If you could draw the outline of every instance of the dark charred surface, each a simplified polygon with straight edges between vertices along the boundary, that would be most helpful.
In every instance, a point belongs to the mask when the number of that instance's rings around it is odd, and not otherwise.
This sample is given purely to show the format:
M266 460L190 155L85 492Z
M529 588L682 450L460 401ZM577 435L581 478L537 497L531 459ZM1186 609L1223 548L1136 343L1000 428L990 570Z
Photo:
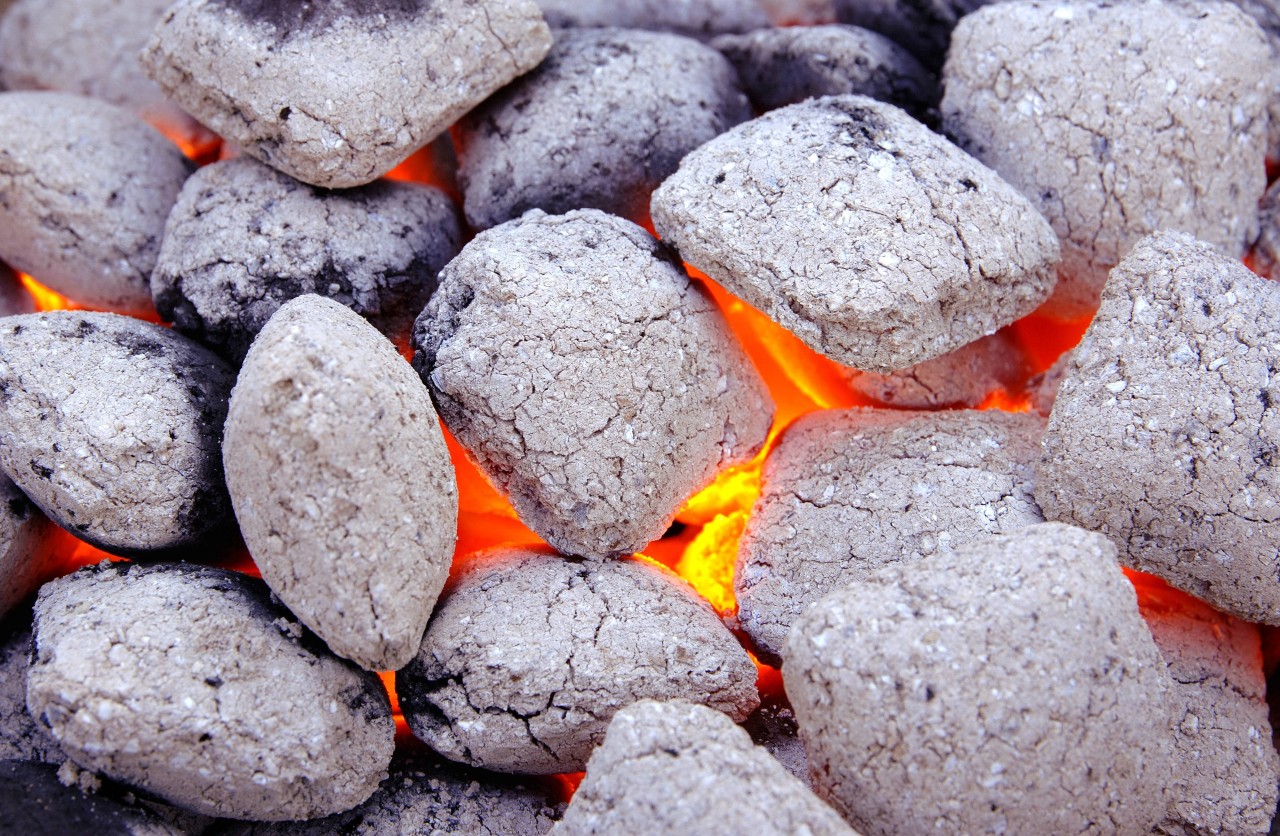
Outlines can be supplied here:
M434 0L220 0L221 5L237 13L247 21L267 24L287 35L322 30L344 19L356 19L380 16L392 21L411 19L431 9Z

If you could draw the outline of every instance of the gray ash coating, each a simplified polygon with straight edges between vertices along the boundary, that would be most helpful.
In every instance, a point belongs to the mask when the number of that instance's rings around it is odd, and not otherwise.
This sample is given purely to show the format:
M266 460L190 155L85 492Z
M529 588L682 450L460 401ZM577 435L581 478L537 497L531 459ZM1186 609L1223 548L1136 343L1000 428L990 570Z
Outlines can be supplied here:
M64 544L55 540L57 529L9 478L0 475L0 618L36 592L43 583L62 574L67 559L63 549Z
M1182 234L1165 232L1141 240L1111 275L1102 295L1102 306L1073 355L1055 402L1044 439L1035 492L1047 518L1098 530L1115 540L1124 564L1156 575L1220 609L1250 621L1280 625L1280 393L1275 386L1280 367L1280 285L1261 279L1210 245Z
M441 274L440 286L414 327L415 366L431 390L442 419L494 484L508 495L522 521L564 554L601 557L637 552L666 532L681 504L725 467L749 460L765 442L774 409L767 390L710 296L688 276L663 245L638 226L592 209L552 217L536 211L478 235Z
M413 18L434 6L433 0L214 0L214 4L233 11L248 21L266 24L280 31L283 36L288 37L325 29L338 20L350 18L382 18L395 22Z
M477 229L488 228L536 208L555 214L583 208L597 208L642 223L647 222L650 193L677 168L681 159L690 151L753 115L732 67L716 50L679 35L617 29L589 29L560 31L550 54L537 69L510 85L460 122L460 179L468 222Z
M869 836L909 833L1147 833L1164 818L1175 763L1169 674L1138 611L1134 590L1115 561L1115 548L1101 535L1058 524L1043 524L987 539L915 563L882 566L810 607L792 629L785 654L784 682L798 719L816 792L835 806L856 829Z
M984 5L991 0L833 0L837 18L841 23L856 25L882 34L900 44L913 54L924 65L935 72L941 67L947 55L952 31L962 17Z
M584 836L588 834L632 834L642 836L669 834L752 834L756 836L793 836L800 833L821 836L856 836L853 830L765 751L752 745L747 733L722 714L682 700L660 702L643 699L617 713L601 746L593 753L583 781L560 822L552 832L558 836Z
M47 516L78 537L102 549L123 554L154 554L197 544L218 534L230 511L223 479L220 443L234 373L219 357L169 329L114 314L61 311L0 319L0 467Z
M1058 239L1024 197L992 171L897 108L859 95L821 98L779 109L727 132L686 156L677 172L653 194L652 211L656 230L688 261L823 354L843 364L884 374L948 353L1033 311L1050 293L1056 278Z
M0 761L17 760L42 763L59 764L67 759L55 740L28 713L26 703L26 683L29 658L32 648L31 616L28 611L13 613L0 623Z
M1028 359L1013 336L1003 330L993 335L981 338L952 352L887 375L847 370L842 374L853 390L885 406L908 409L977 408L993 393L1015 391L1025 383L1030 372Z
M710 608L682 581L664 569L635 559L582 561L528 549L502 549L477 555L440 600L416 659L396 675L396 691L409 726L419 738L449 759L506 772L548 774L582 770L615 712L639 699L689 699L743 720L757 707L756 670L746 652Z
M817 599L887 564L914 565L935 554L944 554L987 535L1010 532L1044 520L1032 494L1034 473L1044 421L1037 416L990 411L920 412L874 409L811 413L790 426L765 463L761 492L740 543L734 582L741 625L766 660L778 659L794 621Z
M456 210L450 199L436 188L385 181L349 190L331 191L310 187L253 160L244 158L208 165L188 179L169 217L151 287L157 310L183 333L214 348L235 363L242 360L256 334L283 304L302 295L315 294L334 299L359 313L391 338L406 341L413 321L435 289L437 273L459 252L461 232Z
M733 63L752 102L762 112L817 97L846 94L860 94L896 105L924 122L941 95L937 78L898 44L877 33L854 26L832 25L760 29L743 35L724 35L711 43Z
M319 817L346 810L367 800L385 776L394 745L394 725L386 692L377 676L336 658L270 597L266 584L233 572L187 564L102 564L46 584L36 602L33 659L27 682L27 710L49 729L72 761L194 812L241 819L290 820Z

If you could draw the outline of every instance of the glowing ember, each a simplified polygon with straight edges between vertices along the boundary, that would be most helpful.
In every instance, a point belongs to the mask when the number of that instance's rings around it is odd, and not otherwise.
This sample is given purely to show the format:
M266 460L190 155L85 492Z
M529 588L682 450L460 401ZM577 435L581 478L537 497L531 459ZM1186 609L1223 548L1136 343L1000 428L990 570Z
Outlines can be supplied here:
M737 607L733 586L733 575L739 544L748 516L749 509L718 515L708 522L686 550L676 570L687 581L723 616L735 612Z

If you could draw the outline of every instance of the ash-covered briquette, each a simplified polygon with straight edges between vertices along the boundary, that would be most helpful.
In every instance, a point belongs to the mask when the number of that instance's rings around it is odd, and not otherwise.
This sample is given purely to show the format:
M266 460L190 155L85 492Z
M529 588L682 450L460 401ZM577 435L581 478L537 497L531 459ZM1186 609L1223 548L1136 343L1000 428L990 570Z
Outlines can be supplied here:
M767 111L823 95L860 94L896 105L921 120L941 97L937 78L895 42L875 32L849 25L827 25L761 29L744 35L725 35L711 43L732 62L751 100L760 111Z
M264 579L284 604L337 654L373 671L398 669L412 660L449 571L457 534L458 497L453 468L428 390L394 346L359 316L337 302L311 295L290 301L271 318L249 352L232 395L223 448L227 484L243 537Z
M1167 3L1156 0L1119 4L1092 0L1019 0L988 5L959 24L944 73L943 117L945 130L962 146L1022 191L1050 221L1063 242L1060 281L1049 306L1058 316L1072 318L1093 313L1108 272L1144 234L1175 228L1217 245L1234 258L1241 256L1257 234L1257 202L1265 190L1266 111L1273 79L1269 46L1254 21L1230 3L1206 2Z
M1271 279L1280 279L1280 180L1268 188L1259 206L1259 233L1250 255L1251 266L1258 274Z
M749 461L765 442L774 409L766 389L709 295L694 283L660 243L635 225L592 209L552 217L537 211L477 236L441 274L440 286L414 328L415 366L432 390L444 422L490 478L510 499L523 522L563 553L597 558L636 552L664 534L682 502L729 465Z
M1137 608L1134 591L1115 562L1115 549L1103 536L1062 525L1042 524L909 564L882 566L811 607L792 629L782 672L810 761L815 790L866 835L933 832L1081 833L1086 832L1147 833L1164 817L1174 762L1169 675Z
M980 406L993 392L1011 390L1021 385L1029 376L1028 360L1015 338L1002 331L975 341L952 352L905 369L885 375L848 369L845 374L848 384L853 390L886 406L913 409L930 409Z
M23 286L16 273L6 265L0 262L0 317L32 313L36 311L36 303L30 292Z
M581 771L615 712L638 699L687 699L707 705L741 722L757 707L756 670L750 658L707 604L679 579L654 565L630 558L608 561L583 561L526 549L505 549L476 555L438 605L416 659L396 675L396 690L411 730L435 750L453 760L503 772L542 774Z
M56 765L0 759L0 833L4 836L67 836L71 834L91 834L95 836L189 836L192 832L177 822L168 820L138 800L121 793L87 793L75 785L63 785Z
M1270 90L1268 106L1269 126L1268 131L1267 150L1268 158L1275 159L1280 158L1280 3L1275 0L1229 0L1239 7L1257 22L1270 46L1272 73L1270 77Z
M456 209L448 197L437 189L408 183L382 182L335 193L312 188L251 159L241 158L205 167L192 176L183 189L165 227L164 241L150 286L159 312L181 331L209 345L235 361L242 360L256 334L283 303L309 292L335 299L365 317L390 337L407 340L413 321L435 288L437 273L459 252L462 238Z
M888 563L915 564L934 553L945 553L987 535L1010 532L1044 520L1032 495L1034 468L1045 423L1039 416L989 411L925 413L872 409L813 413L791 426L766 462L761 493L741 541L734 581L741 624L765 659L778 659L792 625L810 603Z
M1052 291L1058 252L1056 236L1027 200L987 168L895 107L859 95L818 99L779 109L721 135L687 156L676 173L655 192L651 209L658 233L688 261L823 354L845 365L885 374L955 350L1033 311Z
M351 811L307 822L249 823L227 826L217 832L221 836L388 836L392 834L458 834L468 836L541 836L549 831L563 811L563 803L556 801L543 779L522 779L469 768L424 753L411 750L396 752L388 777L368 801Z
M1280 776L1280 759L1272 742L1262 661L1261 639L1257 627L1216 611L1199 601L1156 582L1137 580L1139 608L1167 665L1173 684L1171 694L1176 709L1172 726L1179 765L1172 784L1170 813L1157 831L1168 834L1266 834L1275 813Z
M837 20L881 33L907 49L925 66L935 71L941 67L947 55L952 32L960 19L991 0L915 0L909 3L898 0L832 0Z
M551 35L533 0L346 0L324 3L281 3L258 0L182 0L167 12L141 56L144 68L179 105L250 155L310 185L332 188L354 187L372 182L445 131L457 119L507 83L536 66L551 46Z
M15 760L43 763L60 764L67 758L57 743L30 715L26 706L26 680L32 637L30 615L16 613L0 624L0 761Z
M42 584L65 571L66 557L61 553L52 539L57 529L19 489L10 479L0 474L0 618L37 591ZM3 362L3 349L0 349L0 363Z
M684 155L731 127L753 117L732 65L712 48L679 35L618 29L588 29L561 31L550 54L537 70L522 78L464 118L460 125L460 179L468 222L477 229L489 228L536 208L555 214L583 208L601 209L641 223L647 221L650 192L675 171Z
M1096 318L1075 351L1046 429L1034 493L1047 517L1103 532L1118 544L1124 564L1156 575L1224 611L1254 622L1280 624L1280 416L1273 401L1280 400L1274 378L1280 361L1280 287L1254 275L1210 246L1180 233L1161 233L1142 240L1111 274Z
M764 750L753 745L747 734L721 713L681 700L666 702L642 700L622 710L613 719L602 745L592 754L584 779L553 833L562 836L594 834L650 834L737 833L781 836L802 833L830 836L857 836L842 819Z
M130 112L94 99L54 92L0 92L0 238L0 257L53 290L85 305L138 314L153 310L148 280L158 257L165 221L192 167L176 146Z
M219 357L169 329L114 314L59 311L0 319L0 467L47 516L78 537L108 551L140 555L194 545L217 532L229 515L219 447L234 373Z
M6 12L0 3L0 90L53 89L97 98L149 117L181 123L182 113L167 100L162 90L144 74L137 57L172 0L17 0Z
M704 40L726 33L740 33L770 26L759 0L536 0L548 24L559 29L571 28L614 27L667 31Z
M1047 419L1051 413L1062 383L1068 372L1072 351L1067 351L1048 369L1030 378L1027 385L1031 409Z
M333 656L281 607L272 602L265 584L234 572L185 564L103 564L52 582L42 590L35 609L35 648L27 685L27 710L49 729L72 761L198 813L242 819L291 820L331 815L365 802L385 777L394 745L394 726L388 698L379 678Z

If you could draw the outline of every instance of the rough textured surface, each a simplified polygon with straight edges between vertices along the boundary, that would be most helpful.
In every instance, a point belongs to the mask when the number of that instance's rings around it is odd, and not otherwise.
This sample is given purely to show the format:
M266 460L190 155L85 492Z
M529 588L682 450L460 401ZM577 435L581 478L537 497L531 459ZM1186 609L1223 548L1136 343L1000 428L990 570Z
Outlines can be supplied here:
M559 28L582 27L620 27L668 31L705 40L721 34L745 32L768 26L769 21L757 0L536 0L550 26Z
M514 549L481 555L441 600L416 659L396 675L396 690L409 725L433 749L454 760L495 770L535 774L581 771L616 711L637 700L685 698L705 704L742 721L758 706L755 665L710 608L682 582L658 567L633 558L589 563L537 551Z
M1179 229L1215 244L1237 258L1257 234L1256 203L1265 188L1266 109L1271 90L1270 48L1253 21L1233 5L1208 1L1181 3L1018 0L987 6L960 22L944 74L943 120L948 135L1023 192L1051 222L1063 245L1060 281L1051 304L1064 317L1087 315L1095 308L1108 272L1142 236L1158 230Z
M938 832L1081 833L1143 833L1163 819L1174 762L1169 675L1137 608L1134 591L1115 563L1115 550L1103 536L1052 523L985 540L911 565L882 566L815 605L797 622L788 642L783 678L798 717L816 791L867 834Z
M1025 381L1029 372L1027 359L1015 339L1002 331L975 341L952 352L903 370L886 375L848 370L847 381L853 390L886 406L914 409L933 409L947 407L978 407L994 392L1014 389Z
M1168 666L1173 683L1172 696L1176 709L1172 728L1180 766L1174 776L1171 811L1159 832L1181 836L1204 834L1267 834L1276 808L1280 770L1280 758L1272 744L1258 627L1217 612L1194 598L1144 576L1136 578L1139 608Z
M458 834L462 836L543 836L560 817L563 805L553 801L547 787L532 782L472 769L415 752L397 753L387 778L368 801L351 811L308 822L260 823L233 825L219 831L218 836L331 836L337 832L346 836L384 836L418 834Z
M1117 544L1125 564L1155 574L1223 610L1255 622L1280 623L1280 459L1280 416L1272 402L1280 397L1273 387L1280 364L1280 287L1255 276L1237 262L1218 255L1211 246L1177 233L1162 233L1141 241L1113 273L1103 293L1102 307L1074 354L1049 420L1035 491L1047 517L1107 533Z
M1032 494L1033 473L1044 423L1039 417L998 412L917 413L869 409L813 413L792 424L766 462L761 493L741 541L734 582L741 624L766 659L779 657L792 624L810 603L888 563L916 563L923 557L949 551L986 535L1010 532L1043 520Z
M809 786L808 762L799 733L794 711L787 704L763 703L742 725L756 745L766 750L794 777Z
M319 5L236 0L181 0L167 13L141 56L145 69L175 101L223 137L238 144L250 155L306 183L329 188L353 187L373 181L438 136L466 112L513 79L536 66L551 46L551 35L532 0L337 0Z
M87 794L75 786L66 786L61 782L57 766L0 759L0 833L4 836L67 836L71 834L92 834L96 836L187 836L192 832L166 820L135 800L104 794Z
M1258 274L1271 279L1280 279L1280 181L1276 181L1266 192L1259 206L1259 235L1253 247L1249 263Z
M165 221L192 167L173 144L128 111L94 100L61 92L0 92L0 245L0 257L50 288L85 305L135 314L152 308L148 279L158 257Z
M1030 312L1051 293L1059 250L1052 230L1023 197L991 171L895 107L858 95L818 99L778 110L731 130L690 154L652 198L653 219L660 236L692 264L828 357L861 370L894 371L952 351Z
M284 609L272 603L263 583L228 571L180 564L149 566L105 563L47 584L36 604L35 650L27 684L28 710L48 727L71 760L194 811L215 816L277 820L317 817L348 809L367 800L384 777L393 749L394 725L386 692L378 678L328 654Z
M43 583L62 573L67 560L52 539L57 530L9 478L0 475L0 618L36 592Z
M832 0L838 21L855 25L884 34L906 48L926 66L935 70L941 66L947 55L952 31L962 17L991 0L913 0L907 3L896 0Z
M0 262L0 317L36 312L35 300L20 282L16 273Z
M860 94L897 105L920 119L940 98L937 79L898 44L877 33L854 26L832 25L761 29L744 35L725 35L712 43L733 63L750 98L759 110L766 111L816 97L845 94Z
M584 780L553 833L562 836L581 834L668 834L685 833L822 834L854 836L854 831L766 752L752 744L747 734L720 713L684 701L660 702L643 700L616 714L602 746L592 755Z
M218 357L166 328L112 314L61 311L0 319L0 467L49 517L79 537L103 549L124 553L152 552L193 544L217 530L229 514L220 458L221 433L234 374Z
M641 222L647 221L650 193L677 168L681 159L690 151L753 115L730 62L711 48L678 35L614 29L561 31L551 52L539 68L496 95L460 122L460 178L468 222L477 229L492 227L535 208L556 214L582 208L597 208Z
M1049 369L1032 377L1027 384L1028 393L1032 410L1046 418L1051 414L1055 402L1061 385L1067 374L1071 360L1072 352L1067 350Z
M443 193L433 188L387 181L336 193L311 188L252 160L243 158L206 166L188 180L170 216L151 287L158 310L180 330L237 360L242 359L255 335L278 308L290 299L309 293L332 297L368 319L389 336L404 340L435 287L437 273L459 252L461 235L455 207Z
M680 504L724 467L749 460L764 443L774 409L765 388L710 297L691 281L662 245L637 226L591 209L554 217L535 212L478 236L441 275L440 287L414 329L415 365L431 388L444 421L493 482L508 495L522 520L556 548L571 555L601 556L638 551L666 532Z
M56 764L62 763L66 758L56 741L33 720L26 708L26 678L32 639L29 613L20 618L15 614L0 625L0 692L0 761L15 760Z
M98 98L148 116L166 120L178 117L177 108L167 102L162 90L143 73L137 56L172 0L17 0L0 19L0 89L52 89Z
M1268 157L1273 160L1280 159L1280 3L1275 0L1231 0L1258 23L1267 39L1271 49L1271 67L1270 98L1268 106L1269 121L1268 138Z
M452 463L427 389L389 341L346 307L318 296L304 296L285 305L268 322L249 353L232 396L223 449L228 487L244 539L262 575L282 602L337 653L369 670L395 670L408 663L418 650L426 625L449 571L457 533L458 496Z

